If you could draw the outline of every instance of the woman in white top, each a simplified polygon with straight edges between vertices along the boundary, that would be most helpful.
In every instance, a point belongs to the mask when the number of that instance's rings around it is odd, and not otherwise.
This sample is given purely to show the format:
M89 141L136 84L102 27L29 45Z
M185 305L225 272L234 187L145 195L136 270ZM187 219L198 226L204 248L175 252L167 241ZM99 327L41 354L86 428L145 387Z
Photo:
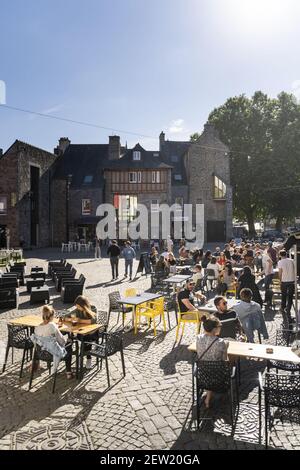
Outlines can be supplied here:
M54 316L54 310L52 306L45 305L42 310L42 314L43 322L35 328L35 335L43 337L52 337L54 336L59 345L65 348L68 354L64 358L66 368L67 378L70 379L74 376L71 371L72 349L72 344L66 344L68 340L68 337L61 334L57 325L53 322ZM38 368L38 364L34 366Z

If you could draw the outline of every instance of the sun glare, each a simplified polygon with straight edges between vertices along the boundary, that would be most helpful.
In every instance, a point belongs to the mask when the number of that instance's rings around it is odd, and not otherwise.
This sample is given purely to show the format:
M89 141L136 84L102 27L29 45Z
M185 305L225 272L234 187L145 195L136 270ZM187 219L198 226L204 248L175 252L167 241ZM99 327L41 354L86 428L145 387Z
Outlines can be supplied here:
M286 28L288 28L289 24L293 19L294 10L292 5L298 5L292 0L226 0L224 4L227 20L229 24L232 28L237 29L239 33L246 33L250 32L254 35L276 34L276 32L281 32Z

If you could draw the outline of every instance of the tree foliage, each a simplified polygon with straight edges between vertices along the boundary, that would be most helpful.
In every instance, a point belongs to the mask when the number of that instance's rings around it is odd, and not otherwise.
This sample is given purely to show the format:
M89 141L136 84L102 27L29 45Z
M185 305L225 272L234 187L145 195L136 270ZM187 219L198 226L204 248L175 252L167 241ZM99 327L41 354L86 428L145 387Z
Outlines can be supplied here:
M274 100L258 90L251 98L242 95L228 99L222 106L213 110L209 117L209 122L215 125L219 132L222 141L229 146L230 152L231 181L233 189L233 199L235 216L247 218L250 233L254 234L254 222L267 215L277 218L278 226L285 217L297 215L297 201L300 195L300 107L293 95L282 93Z

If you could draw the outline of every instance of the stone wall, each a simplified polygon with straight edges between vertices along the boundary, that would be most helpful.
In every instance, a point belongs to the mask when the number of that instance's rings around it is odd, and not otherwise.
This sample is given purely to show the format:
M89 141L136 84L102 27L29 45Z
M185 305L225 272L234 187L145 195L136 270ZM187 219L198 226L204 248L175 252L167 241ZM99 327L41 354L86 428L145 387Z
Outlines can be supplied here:
M40 171L39 190L39 199L38 204L39 208L38 247L47 247L50 243L50 216L49 212L50 204L50 193L49 189L50 181L50 169L55 161L56 156L48 152L17 140L0 160L0 191L4 193L8 199L7 225L11 230L11 246L19 246L20 239L23 239L25 247L31 247L31 230L30 209L31 205L30 194L30 166L38 167ZM10 206L13 199L12 193L16 193L16 203L15 207ZM4 217L1 223L5 224Z
M226 238L232 237L232 191L230 183L229 151L227 147L220 141L216 132L210 125L206 125L204 132L198 141L192 144L188 152L187 162L188 168L189 190L189 202L193 204L204 204L205 242L206 240L206 229L207 221L226 221ZM214 183L214 175L218 176L227 185L227 191L225 200L215 200L213 191Z
M17 197L17 182L18 178L17 171L17 155L13 152L8 152L0 160L0 197L7 197L7 211L6 215L0 215L0 225L6 226L10 232L10 247L19 247L19 243L20 239L19 235L18 218L18 206L13 204L14 197Z

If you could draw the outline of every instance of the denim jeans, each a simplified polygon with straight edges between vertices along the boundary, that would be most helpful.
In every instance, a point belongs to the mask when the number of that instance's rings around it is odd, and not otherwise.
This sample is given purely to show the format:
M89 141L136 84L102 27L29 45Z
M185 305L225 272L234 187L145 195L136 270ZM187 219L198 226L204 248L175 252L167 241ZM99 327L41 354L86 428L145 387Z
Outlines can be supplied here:
M281 303L281 308L283 309L287 308L287 312L289 316L290 315L290 311L292 306L294 293L295 291L295 286L293 282L281 282L281 296L282 294Z
M133 264L133 260L126 260L125 258L125 274L127 277L128 273L128 266L129 268L129 273L131 279L132 277L132 272Z
M119 257L111 257L110 260L112 272L112 278L115 279L115 277L118 277L118 269Z

